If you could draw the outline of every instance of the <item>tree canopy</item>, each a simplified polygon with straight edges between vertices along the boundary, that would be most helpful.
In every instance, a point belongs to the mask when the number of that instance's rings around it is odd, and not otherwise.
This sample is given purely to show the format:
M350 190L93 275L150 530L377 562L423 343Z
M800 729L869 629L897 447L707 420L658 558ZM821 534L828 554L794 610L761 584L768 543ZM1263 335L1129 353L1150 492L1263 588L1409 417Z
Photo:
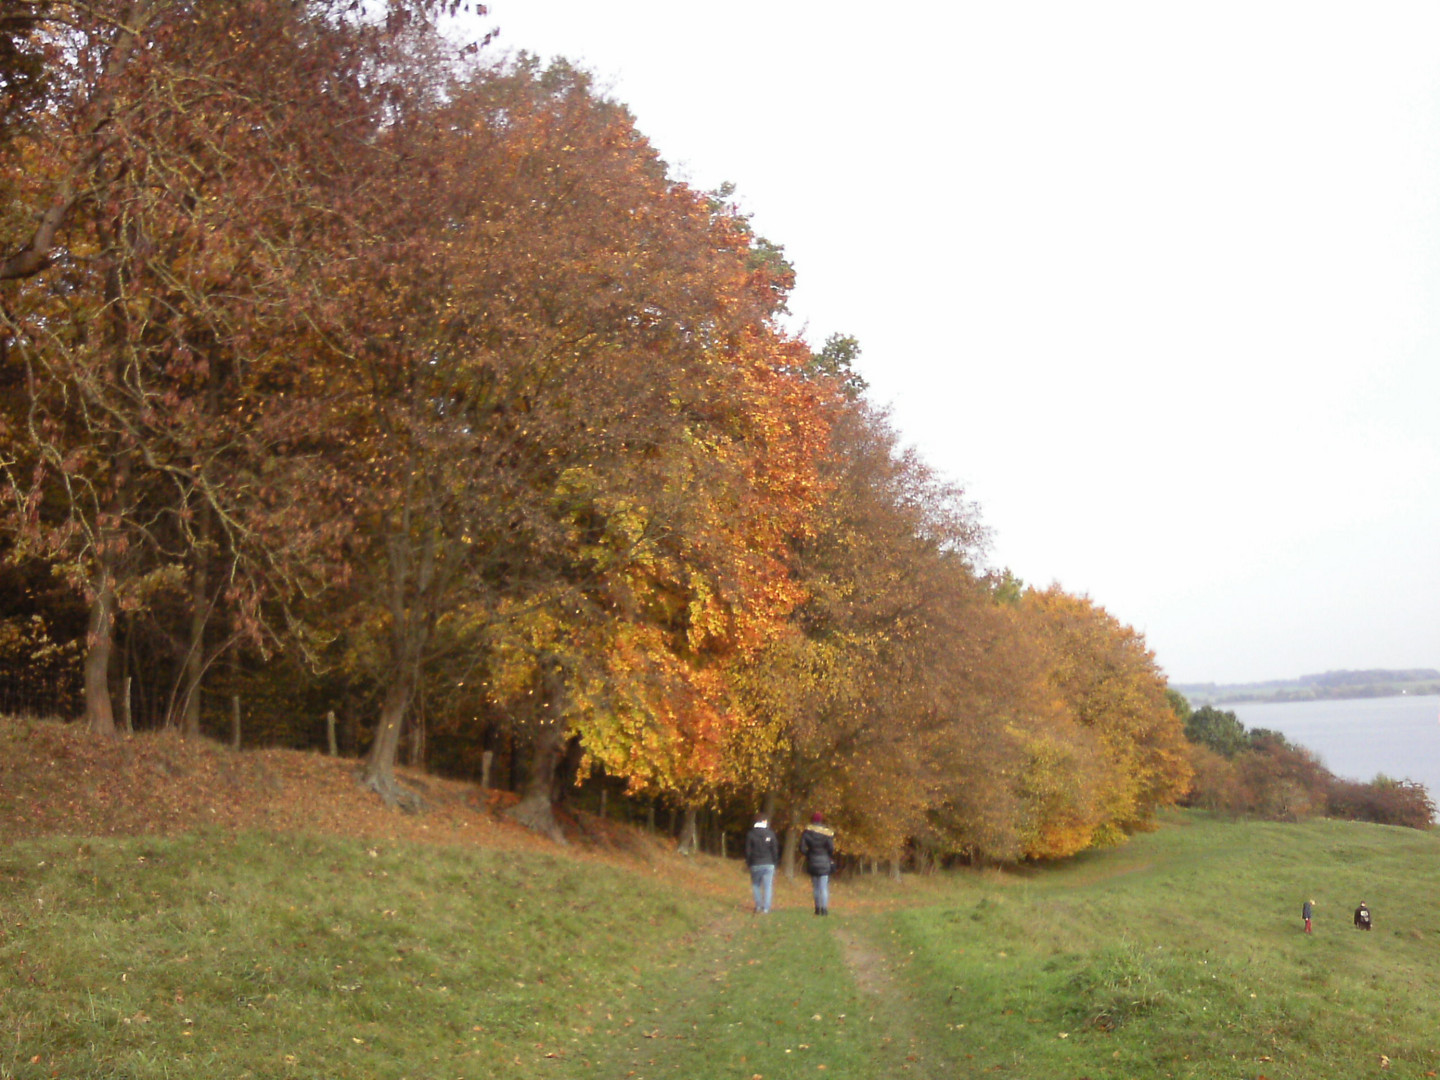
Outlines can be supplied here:
M5 495L0 551L25 600L0 607L0 675L53 687L44 709L81 715L97 736L158 725L255 742L315 743L325 713L380 797L416 804L394 769L401 762L489 778L498 759L525 822L554 833L553 802L584 784L724 822L773 803L781 822L824 810L855 853L989 859L1060 856L1121 839L1186 792L1192 772L1182 724L1144 640L1088 599L986 572L979 510L911 450L866 397L856 338L833 334L817 351L781 326L794 273L780 246L756 234L727 191L700 192L672 177L629 113L570 63L496 58L441 34L442 2L52 0L0 21L0 463Z

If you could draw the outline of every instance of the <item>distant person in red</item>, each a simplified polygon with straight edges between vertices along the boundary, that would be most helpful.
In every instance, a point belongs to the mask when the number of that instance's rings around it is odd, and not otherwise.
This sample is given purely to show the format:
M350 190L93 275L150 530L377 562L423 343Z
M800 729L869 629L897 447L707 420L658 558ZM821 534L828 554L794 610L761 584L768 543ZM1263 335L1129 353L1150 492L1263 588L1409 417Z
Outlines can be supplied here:
M1314 901L1308 898L1302 905L1302 915L1304 922L1304 932L1308 934L1312 933L1312 917Z
M1368 931L1372 928L1371 914L1366 904L1362 901L1354 914L1354 924L1357 928Z
M816 915L828 915L828 879L834 867L834 835L832 830L824 825L822 813L814 812L810 825L802 834L799 847L804 858L807 872L811 877Z

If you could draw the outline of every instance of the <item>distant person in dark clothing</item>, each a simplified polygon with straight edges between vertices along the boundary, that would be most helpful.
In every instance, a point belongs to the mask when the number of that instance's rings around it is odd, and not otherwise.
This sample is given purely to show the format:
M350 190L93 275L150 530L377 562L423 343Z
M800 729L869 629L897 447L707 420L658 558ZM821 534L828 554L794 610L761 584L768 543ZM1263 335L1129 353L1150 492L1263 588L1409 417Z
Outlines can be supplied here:
M776 833L769 828L767 819L759 818L747 835L745 846L745 860L750 872L754 905L754 914L764 914L769 912L772 904L774 875L779 856L779 843Z
M1371 914L1366 904L1362 901L1354 914L1354 924L1357 928L1369 931L1372 927Z
M828 915L828 879L834 868L834 835L832 830L824 825L822 813L817 812L812 815L811 824L802 834L799 847L805 861L807 873L811 876L816 915Z
M1312 926L1313 900L1307 899L1302 906L1302 915L1304 922L1304 932L1308 934L1312 933Z

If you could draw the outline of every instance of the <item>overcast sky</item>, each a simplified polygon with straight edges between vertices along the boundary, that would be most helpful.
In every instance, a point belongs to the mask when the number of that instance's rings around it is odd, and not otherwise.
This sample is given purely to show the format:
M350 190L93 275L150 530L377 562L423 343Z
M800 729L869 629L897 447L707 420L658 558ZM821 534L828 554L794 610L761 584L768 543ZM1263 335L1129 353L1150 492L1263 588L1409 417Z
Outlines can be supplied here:
M708 190L730 180L758 232L783 245L798 274L793 324L815 348L835 330L857 336L873 401L888 405L903 436L977 501L993 538L988 560L1041 587L1056 581L1142 631L1173 682L1244 682L1349 667L1440 667L1440 3L897 2L886 5L778 0L699 4L676 0L492 0L487 25L500 27L499 47L577 60L630 109L676 175Z

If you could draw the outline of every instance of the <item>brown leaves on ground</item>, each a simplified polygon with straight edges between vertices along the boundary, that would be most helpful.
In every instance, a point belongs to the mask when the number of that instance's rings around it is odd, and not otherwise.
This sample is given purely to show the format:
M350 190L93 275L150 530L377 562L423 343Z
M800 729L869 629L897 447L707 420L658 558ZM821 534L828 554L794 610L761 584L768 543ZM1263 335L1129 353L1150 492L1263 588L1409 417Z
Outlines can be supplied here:
M475 784L397 769L401 783L421 793L426 809L415 815L389 809L355 780L356 760L283 749L237 751L205 739L183 739L172 730L112 739L98 738L78 724L0 717L0 843L54 835L94 837L177 833L203 828L343 835L373 841L471 845L509 850L561 851L554 843L508 820L500 812L516 800L511 792L482 792ZM598 860L680 878L677 884L707 892L735 890L717 860L675 859L669 839L586 814L560 814L570 844L566 856Z

